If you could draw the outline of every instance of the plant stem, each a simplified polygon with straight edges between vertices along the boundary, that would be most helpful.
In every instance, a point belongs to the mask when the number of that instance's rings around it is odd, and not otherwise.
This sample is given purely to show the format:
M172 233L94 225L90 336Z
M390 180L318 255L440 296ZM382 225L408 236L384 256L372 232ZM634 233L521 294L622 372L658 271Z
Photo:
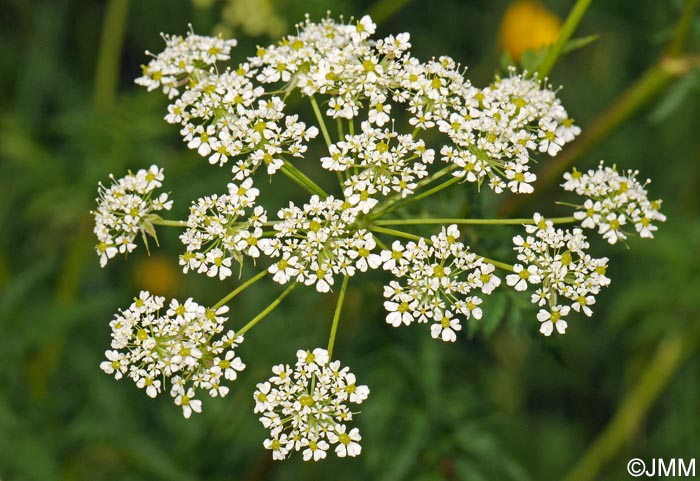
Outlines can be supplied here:
M381 212L381 216L382 215L392 212L408 204L425 198L431 196L440 191L452 185L461 181L462 179L458 177L452 177L451 179L428 190L417 195L415 195L397 202L388 208Z
M397 237L418 241L422 239L430 245L431 241L420 236L392 229L384 228L377 226L372 226L371 230L375 232L383 233ZM513 266L509 264L493 260L489 258L479 255L478 257L491 264L504 270L513 271Z
M328 353L329 359L332 359L332 355L339 321L340 315L342 308L348 283L349 278L348 275L344 276L335 310L327 349Z
M94 105L99 109L104 110L111 108L115 100L119 76L118 72L126 22L129 8L129 0L110 0L107 4L104 16L101 39L97 59L97 67L95 75Z
M219 301L211 308L215 310L222 306L228 302L241 292L265 276L268 272L267 270L263 270L255 276L244 283L232 291Z
M692 20L700 4L700 0L686 0L683 11L676 25L674 33L666 49L666 55L673 57L680 55L683 50L692 24Z
M567 18L561 30L558 38L555 44L550 47L544 59L537 70L540 78L544 78L548 76L568 41L571 37L584 15L590 5L592 0L577 0L577 1Z
M170 220L159 218L150 219L151 224L155 225L175 227L187 227L187 221L174 220Z
M413 201L417 196L406 199L407 203L396 194L392 197L387 198L383 205L375 211L371 218L377 218L389 212L392 212L409 202ZM446 175L457 168L455 165L450 165L436 172L432 175L420 181L416 185L416 190ZM399 204L398 207L394 205Z
M308 191L313 194L317 194L324 199L328 197L328 195L323 189L286 159L284 159L284 166L282 167L282 171L285 175Z
M341 141L345 138L344 130L342 120L339 116L336 120L337 124L338 136Z
M565 478L565 481L590 481L598 478L599 473L605 464L615 457L618 453L633 437L644 417L683 362L697 348L698 333L696 329L690 336L688 332L670 334L659 342L655 352L641 373L639 379L634 387L625 397L616 413L603 430Z
M423 237L405 232L373 225L370 228L371 231L390 235L417 241L423 239Z
M328 148L332 145L331 139L328 130L317 102L313 95L309 97L310 101L323 136Z
M380 248L384 250L388 250L388 246L385 244L373 233L373 237L376 243Z
M482 256L477 256L480 258L484 261L492 264L496 267L512 272L514 272L514 269L512 265L498 261Z
M295 288L298 283L294 282L268 306L254 318L250 321L238 331L236 332L236 336L241 336L253 327L264 318L278 306L291 292Z
M449 218L419 218L417 219L404 219L378 220L373 222L374 225L384 226L397 225L421 225L438 224L445 225L450 224L473 225L511 225L534 224L533 218L494 219L471 219ZM551 221L556 224L577 222L574 217L560 217L558 218L549 218L545 220Z

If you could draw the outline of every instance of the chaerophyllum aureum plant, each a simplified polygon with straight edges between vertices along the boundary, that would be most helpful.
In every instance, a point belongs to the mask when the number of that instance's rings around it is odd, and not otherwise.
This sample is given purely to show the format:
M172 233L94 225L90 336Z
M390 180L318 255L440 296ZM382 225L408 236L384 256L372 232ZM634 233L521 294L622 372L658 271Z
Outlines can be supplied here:
M254 409L270 436L262 443L279 460L299 450L305 460L322 460L331 448L340 457L360 455L361 434L350 422L369 392L341 362L333 359L333 347L349 280L373 270L385 271L384 302L387 323L395 327L425 324L434 339L453 343L465 320L480 319L490 303L484 299L498 289L511 288L531 297L541 334L565 333L569 317L592 315L598 292L611 282L606 275L608 259L591 256L585 230L595 230L612 245L631 235L652 238L656 222L665 220L658 201L650 201L636 171L623 171L603 165L584 173L574 170L564 176L563 188L579 196L580 201L563 204L573 209L570 217L548 218L537 212L529 219L407 218L405 206L467 183L498 193L530 194L534 189L533 156L554 156L580 133L550 86L535 75L510 73L482 89L469 84L463 68L446 55L423 62L410 54L409 33L374 39L375 25L368 16L347 24L329 19L299 23L297 33L259 51L236 66L225 66L237 41L196 35L164 36L166 49L152 58L136 82L150 90L161 90L171 100L165 120L179 127L184 143L230 179L228 190L193 200L185 220L164 219L173 202L163 188L164 170L154 165L100 186L94 218L101 266L136 249L137 237L155 237L160 226L179 228L183 249L178 261L184 272L196 272L236 286L214 305L165 298L143 291L111 320L112 343L100 368L117 379L129 377L152 398L168 392L187 418L202 410L201 396L224 396L245 365L236 352L246 335L299 285L313 286L321 295L338 291L327 348L298 349L295 363L275 365L269 379L256 385ZM493 260L465 245L458 226L471 224L522 225L522 232L512 238L516 263ZM229 302L265 276L283 286L281 294L245 325L229 319ZM270 187L268 176L285 175L309 195L303 205L290 202L272 215L257 201ZM304 172L326 170L337 176L338 186L329 193ZM291 94L310 106L316 117L302 120L288 104ZM260 272L248 279L236 280L237 265L248 261ZM436 225L434 234L425 238L402 229L417 225ZM311 143L318 142L323 155L308 155Z

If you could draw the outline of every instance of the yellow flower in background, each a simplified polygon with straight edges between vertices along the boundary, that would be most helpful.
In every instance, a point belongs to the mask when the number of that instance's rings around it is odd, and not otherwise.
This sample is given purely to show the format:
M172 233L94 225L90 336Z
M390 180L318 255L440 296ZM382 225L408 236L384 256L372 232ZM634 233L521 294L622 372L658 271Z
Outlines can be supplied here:
M534 0L519 0L512 3L506 10L502 19L499 31L499 45L501 50L509 53L513 60L518 61L525 50L536 50L554 43L558 37L562 24L561 19L555 14L546 8L541 2Z
M134 283L137 289L141 290L145 290L169 297L173 297L178 294L180 286L180 272L176 265L170 259L158 254L151 254L150 256L139 258L135 266L133 277Z

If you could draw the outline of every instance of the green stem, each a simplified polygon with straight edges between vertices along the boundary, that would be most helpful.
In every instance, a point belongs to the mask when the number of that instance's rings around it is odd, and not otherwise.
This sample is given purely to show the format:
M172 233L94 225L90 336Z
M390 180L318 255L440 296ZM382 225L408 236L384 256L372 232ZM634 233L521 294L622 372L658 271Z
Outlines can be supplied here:
M420 236L392 229L384 228L376 226L372 226L371 230L375 232L383 233L397 237L405 238L416 241L423 240L430 245L431 241ZM513 267L512 265L501 262L482 256L477 256L486 262L490 263L499 268L513 272Z
M342 120L339 116L336 120L337 122L337 128L338 132L339 140L343 141L345 137L344 130Z
M567 18L561 30L558 38L556 42L548 51L544 59L537 70L540 78L544 78L548 76L568 41L570 39L591 3L593 0L577 0L577 1Z
M411 203L425 198L431 196L440 191L452 185L461 181L462 179L458 177L452 177L451 179L428 190L417 195L412 196L397 202L380 212L381 215L383 215L394 211Z
M392 229L380 227L381 226L371 225L370 230L374 232L382 233L394 236L408 239L418 241L424 238L420 236Z
M289 178L308 191L313 194L317 194L324 199L328 197L328 195L323 189L286 159L284 159L284 164L281 171Z
M676 25L674 33L667 47L666 52L667 55L673 57L680 55L683 50L690 30L692 25L692 21L697 9L700 4L700 1L696 0L686 0L683 11Z
M97 67L95 77L94 104L99 109L105 110L110 108L114 105L119 77L119 64L123 42L126 21L128 16L129 0L110 0L107 4L105 11L97 60Z
M514 272L514 269L512 265L498 261L482 256L477 256L480 258L484 261L492 264L496 267L512 272Z
M263 270L255 276L244 283L232 291L227 295L215 304L215 305L211 308L215 310L222 306L228 302L241 292L265 276L268 272L267 270Z
M437 224L446 225L450 224L473 225L511 225L534 224L533 218L496 219L471 219L449 218L419 218L417 219L403 219L381 220L374 221L373 224L381 226L400 225L422 225ZM551 221L555 224L568 223L573 223L578 221L573 217L559 217L557 218L547 218L546 220Z
M381 206L376 209L374 214L370 217L377 218L386 213L391 212L403 205L403 200L397 193L394 196L387 198ZM455 170L457 166L453 165L450 165L436 172L432 175L416 183L416 190L421 188L446 175ZM413 196L405 200L409 202L415 200ZM398 203L402 204L396 207L393 206Z
M150 219L151 224L155 225L175 227L187 227L187 221L173 220L168 220L160 218L156 218L154 219Z
M253 327L264 318L278 306L291 292L295 288L298 283L294 282L279 296L259 314L245 325L240 330L236 332L236 336L241 336Z
M314 96L309 96L310 101L323 136L328 148L332 145L331 139L326 125L324 119L317 102Z
M324 139L329 150L332 143L329 132L317 102L313 95L309 97L313 110L322 132ZM336 172L337 178L341 189L343 189L344 183L342 175L340 172Z
M332 355L339 321L340 315L342 308L349 279L348 275L344 276L335 310L327 349L329 358L332 359Z
M387 245L380 240L373 232L372 234L374 239L377 245L383 250L387 250L389 249Z
M599 478L599 474L605 464L612 460L633 438L644 418L680 366L696 350L698 339L698 330L689 332L670 334L659 342L655 352L644 368L635 386L625 397L614 416L565 478L565 481L590 481Z

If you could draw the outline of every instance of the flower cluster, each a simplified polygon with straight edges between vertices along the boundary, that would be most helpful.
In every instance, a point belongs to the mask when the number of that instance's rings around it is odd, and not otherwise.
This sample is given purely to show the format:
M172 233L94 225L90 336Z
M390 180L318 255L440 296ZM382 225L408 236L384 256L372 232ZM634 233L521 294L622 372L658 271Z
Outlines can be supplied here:
M108 189L100 183L98 192L100 197L96 200L98 204L96 211L92 212L95 217L94 231L99 242L95 249L100 257L100 264L103 268L111 258L115 257L118 253L127 254L133 251L136 247L134 240L139 233L144 234L156 236L151 223L154 212L171 209L172 201L168 199L168 194L164 192L154 198L154 189L161 187L164 178L162 169L154 165L147 170L141 169L135 174L130 173L126 176L117 180L111 175L112 184Z
M359 455L361 451L359 430L355 428L348 430L347 422L352 420L354 414L347 404L360 404L368 397L369 389L365 386L357 386L355 375L337 361L330 361L328 352L324 349L317 348L312 351L297 350L297 361L293 370L289 365L280 364L273 367L273 375L267 382L259 383L254 394L255 412L261 414L260 420L264 427L270 430L270 437L264 441L264 448L272 450L273 459L284 459L293 451L302 451L304 460L319 460L325 458L328 450L335 444L335 453L340 457Z
M399 134L389 129L374 128L369 121L361 123L362 133L358 135L347 135L344 140L330 146L329 151L330 155L321 159L322 165L325 169L341 172L355 172L344 181L344 195L351 205L356 206L366 215L379 201L377 197L395 193L404 198L412 193L417 185L415 181L428 175L426 164L432 164L434 157L434 150L425 148L423 140L416 141L410 134Z
M286 115L283 111L285 104L278 96L262 98L265 92L262 87L253 85L244 68L234 71L228 70L221 74L212 72L184 92L182 96L169 106L165 121L181 125L181 134L188 147L195 150L212 164L223 165L233 158L237 158L232 170L237 180L243 180L254 174L260 166L265 166L268 174L275 174L284 164L283 155L302 157L307 148L305 143L318 135L318 129L299 121L297 115Z
M142 66L143 75L136 79L136 83L145 87L150 91L163 87L162 91L171 98L178 96L180 92L179 88L191 82L196 82L199 76L206 75L207 71L219 61L229 60L230 56L230 50L237 45L237 41L233 39L225 40L220 37L212 37L196 35L191 31L186 37L175 35L162 35L166 45L164 51L157 55L146 53L154 57L147 66Z
M100 364L102 370L118 379L126 376L132 379L139 388L144 388L148 396L155 397L166 388L164 384L166 378L170 378L170 393L176 404L182 406L184 417L189 418L193 412L201 412L201 400L195 399L196 389L204 389L213 397L226 395L230 389L222 384L223 380L235 380L239 371L246 367L234 351L244 339L230 330L223 333L228 307L206 308L188 298L183 304L174 299L165 308L165 298L142 291L129 308L120 311L110 323L112 334L111 350L105 352L107 360Z
M440 130L446 133L456 146L444 146L441 151L442 160L452 163L459 168L453 174L472 182L482 183L488 177L490 187L497 193L502 192L506 187L515 193L529 193L533 192L532 183L537 177L529 170L530 152L535 151L544 152L554 157L566 143L574 139L581 129L575 126L553 91L541 84L538 80L511 73L510 77L499 79L491 86L472 93L462 104L438 121Z
M660 212L661 200L650 201L645 187L650 181L643 184L636 179L638 171L629 170L620 174L615 167L606 167L601 160L598 169L583 173L575 169L571 172L564 175L565 183L561 185L568 191L572 191L587 198L583 205L574 206L582 210L575 211L574 217L586 228L598 228L599 233L611 244L615 244L618 240L625 240L630 233L625 226L633 225L636 232L641 238L653 238L653 233L658 227L651 222L664 222L667 217Z
M431 332L432 337L452 342L456 340L456 332L463 328L455 314L460 314L468 318L482 319L482 299L471 292L479 288L483 294L491 294L501 281L493 273L495 267L469 251L465 245L458 241L460 233L454 224L431 237L429 244L423 237L417 242L410 242L405 245L398 241L394 242L391 250L382 251L381 256L384 269L389 271L397 278L405 278L403 285L393 279L384 289L384 306L388 313L386 321L394 327L432 321Z
M358 208L351 207L347 201L342 201L331 196L322 201L318 196L312 196L309 203L300 208L291 203L288 208L281 209L278 215L281 220L273 225L277 236L266 241L262 249L267 256L281 259L269 267L269 271L277 282L284 284L293 279L308 285L315 285L318 292L328 292L334 283L334 275L354 276L357 271L364 272L371 268L377 268L380 264L380 256L371 252L376 248L376 242L372 234L365 229L352 227L358 215Z
M162 219L155 213L173 206L167 194L153 194L163 180L162 170L155 166L117 180L108 188L100 186L95 230L101 266L117 254L133 251L136 234L155 236L154 225L185 227L180 238L186 249L179 259L185 273L193 271L224 281L233 275L233 263L250 258L261 270L208 309L189 299L183 303L144 293L111 321L112 343L100 368L119 379L128 376L151 397L168 390L187 418L202 408L197 389L222 397L229 392L223 381L234 379L245 366L235 352L243 336L274 309L298 282L329 293L342 277L329 345L333 345L350 277L381 267L393 275L384 288L385 321L392 326L429 323L432 338L454 343L465 319L482 320L482 301L501 284L495 267L509 271L504 283L520 292L535 286L530 300L541 308L537 314L542 334L564 333L571 309L591 317L597 293L611 282L606 276L607 258L591 258L583 229L561 230L553 224L580 221L583 228L596 228L612 244L627 237L626 226L633 225L641 237L653 237L654 222L666 220L659 211L660 201L650 202L635 170L621 173L609 168L566 174L564 189L588 197L573 216L548 220L537 214L513 240L518 262L513 266L478 255L462 242L457 224L513 224L513 219L409 219L397 211L411 202L427 198L458 182L485 183L495 192L532 193L532 158L539 153L554 156L580 133L546 79L512 70L483 89L473 86L465 76L465 69L447 55L422 61L412 56L409 33L372 38L377 26L366 16L346 24L329 18L297 25L297 33L258 51L238 65L218 65L229 58L236 41L194 35L165 37L166 49L152 59L136 82L150 90L161 89L170 99L165 121L176 126L188 148L229 172L227 193L203 196L191 204L187 221ZM361 452L359 429L347 426L355 414L349 406L365 401L370 389L356 384L355 376L321 348L297 352L296 366L274 365L272 378L256 386L255 411L270 435L263 444L277 460L301 450L304 460L323 460L332 446L338 456L356 456ZM277 283L291 286L238 331L225 329L227 302L267 274ZM263 175L283 174L309 194L300 201L284 203L271 221L260 202ZM446 225L429 238L385 227L423 223ZM316 125L308 124L289 111L288 97L306 102L315 115ZM336 191L308 176L305 171L338 177ZM302 170L300 161L318 162ZM437 152L443 167L434 166Z
M545 219L539 214L535 214L533 218L534 223L525 226L527 236L517 235L512 239L519 263L514 265L514 273L506 276L506 283L518 291L526 291L528 284L539 286L531 297L532 303L541 306L548 306L538 312L537 317L541 324L540 332L548 336L555 330L563 334L568 326L564 318L569 313L571 308L588 316L592 315L591 305L595 303L595 297L602 287L609 285L610 281L606 274L608 258L594 258L585 252L589 245L581 229L565 230L554 228L552 222Z
M298 87L304 95L311 96L319 93L329 95L327 114L331 118L354 120L366 106L368 123L380 127L392 120L392 102L406 105L410 125L418 131L438 127L440 131L447 134L453 145L444 145L440 151L442 160L451 164L455 175L480 184L487 178L493 191L500 192L507 188L516 193L530 193L535 176L529 169L530 152L537 151L555 155L581 131L568 116L553 90L537 79L511 73L485 89L474 88L464 77L462 68L446 55L423 63L409 54L409 35L405 33L374 41L369 38L375 30L375 25L367 15L354 25L337 24L330 18L316 24L308 21L298 26L299 34L287 37L280 45L258 50L257 56L248 60L257 80L263 83L283 82L287 91ZM331 157L325 158L324 167L339 171L343 163L333 157L342 157L343 145L331 147ZM365 143L360 137L354 141L360 146Z
M179 259L185 273L191 270L206 274L211 277L218 276L222 281L231 275L232 259L242 264L244 254L255 259L260 256L259 246L266 241L261 238L263 233L262 226L267 218L266 213L262 206L255 206L255 200L259 193L258 189L252 186L252 179L247 179L239 185L228 183L228 194L207 196L199 199L190 208L190 214L187 221L187 229L180 237L187 250Z

